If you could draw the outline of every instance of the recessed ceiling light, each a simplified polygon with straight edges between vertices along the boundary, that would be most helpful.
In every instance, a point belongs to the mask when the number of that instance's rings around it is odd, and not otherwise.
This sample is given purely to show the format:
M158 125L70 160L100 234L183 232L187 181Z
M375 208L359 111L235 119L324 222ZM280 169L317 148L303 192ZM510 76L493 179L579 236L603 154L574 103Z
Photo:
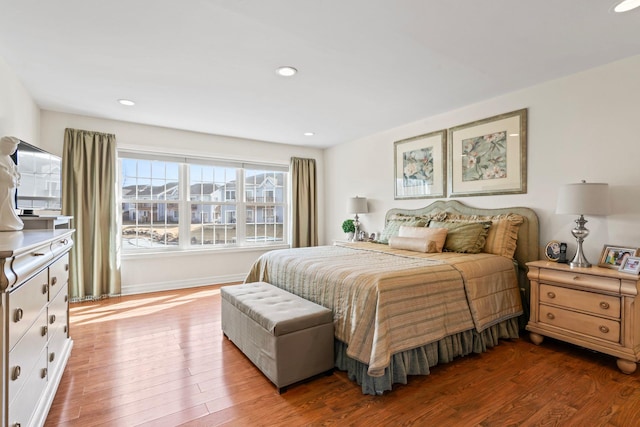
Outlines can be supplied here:
M119 99L118 102L123 105L128 106L134 106L135 104L135 102L127 99Z
M287 77L291 77L297 73L297 69L293 67L289 66L283 66L276 69L276 73L281 76Z
M306 132L302 135L307 136L313 136L315 135L314 132Z
M614 11L620 13L629 11L638 7L640 7L640 0L624 0L614 7Z

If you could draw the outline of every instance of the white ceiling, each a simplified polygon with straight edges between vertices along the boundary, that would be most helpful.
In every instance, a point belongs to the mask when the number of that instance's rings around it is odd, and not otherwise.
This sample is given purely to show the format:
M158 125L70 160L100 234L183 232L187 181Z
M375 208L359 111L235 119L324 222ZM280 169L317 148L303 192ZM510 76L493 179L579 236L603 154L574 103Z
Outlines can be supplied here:
M640 9L618 15L611 11L617 0L167 0L0 0L0 53L42 109L260 140L325 147L348 141L532 85L640 53ZM274 74L275 67L292 64L300 72L288 80ZM138 105L127 108L117 103L118 98L133 99ZM302 136L308 130L316 133L313 137Z

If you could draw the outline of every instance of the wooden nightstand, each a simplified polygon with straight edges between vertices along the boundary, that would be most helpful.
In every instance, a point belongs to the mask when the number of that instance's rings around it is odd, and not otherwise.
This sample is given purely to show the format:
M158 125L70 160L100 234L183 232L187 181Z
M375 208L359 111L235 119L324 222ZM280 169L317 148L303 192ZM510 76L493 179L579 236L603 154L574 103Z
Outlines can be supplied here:
M640 301L637 301L640 288L640 278L635 275L620 273L616 270L597 267L585 268L571 268L566 264L542 261L526 263L529 268L528 277L531 283L531 310L529 323L526 328L530 333L531 340L536 344L541 344L545 335L617 357L617 364L622 373L631 374L636 370L640 355Z

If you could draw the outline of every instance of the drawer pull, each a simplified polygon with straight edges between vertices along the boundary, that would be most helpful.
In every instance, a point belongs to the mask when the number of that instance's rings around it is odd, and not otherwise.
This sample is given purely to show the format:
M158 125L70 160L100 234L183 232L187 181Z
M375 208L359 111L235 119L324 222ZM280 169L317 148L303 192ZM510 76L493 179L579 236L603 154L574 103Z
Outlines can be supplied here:
M547 313L546 317L549 319L554 320L552 319L556 319L555 318L554 314L550 313Z
M41 334L43 337L47 335L48 331L48 325L47 327L46 325L42 327Z
M67 262L64 267L65 271L69 271L69 265Z
M49 358L49 362L53 362L55 359L55 352L51 352L53 353L50 353Z
M580 279L580 276L575 276L574 275L573 280L576 281Z
M599 308L605 309L609 309L610 307L610 305L606 302L602 301L604 302L600 302L599 306L601 307Z
M49 285L46 284L42 285L42 293L43 295L47 294L48 290L48 286Z
M53 286L57 284L57 277L52 277L51 281L51 285Z
M12 371L11 378L14 382L16 380L20 377L21 371L21 367L19 366L15 366Z
M19 322L23 317L23 310L20 308L19 308L15 311L14 318L14 322Z
M34 255L33 256L39 257L40 256L45 256L45 253L36 252L32 254Z
M63 330L66 334L68 330L67 325L66 324L63 328Z
M609 328L603 325L599 326L599 328L600 332L604 333L606 333L604 334L609 333Z
M553 292L548 292L547 295L550 299L552 299L556 297L556 294Z
M41 378L44 379L47 377L48 372L47 368L43 368L41 371Z
M56 320L56 316L55 315L51 315L50 318L50 322L48 323L53 324L54 324Z

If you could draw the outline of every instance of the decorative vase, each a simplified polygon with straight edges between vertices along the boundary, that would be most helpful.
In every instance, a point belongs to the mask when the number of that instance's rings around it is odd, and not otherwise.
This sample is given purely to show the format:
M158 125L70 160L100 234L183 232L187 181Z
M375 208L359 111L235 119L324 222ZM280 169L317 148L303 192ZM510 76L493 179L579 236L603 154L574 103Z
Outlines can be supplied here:
M346 236L346 240L349 241L353 241L354 237L354 232L349 232L344 236Z

